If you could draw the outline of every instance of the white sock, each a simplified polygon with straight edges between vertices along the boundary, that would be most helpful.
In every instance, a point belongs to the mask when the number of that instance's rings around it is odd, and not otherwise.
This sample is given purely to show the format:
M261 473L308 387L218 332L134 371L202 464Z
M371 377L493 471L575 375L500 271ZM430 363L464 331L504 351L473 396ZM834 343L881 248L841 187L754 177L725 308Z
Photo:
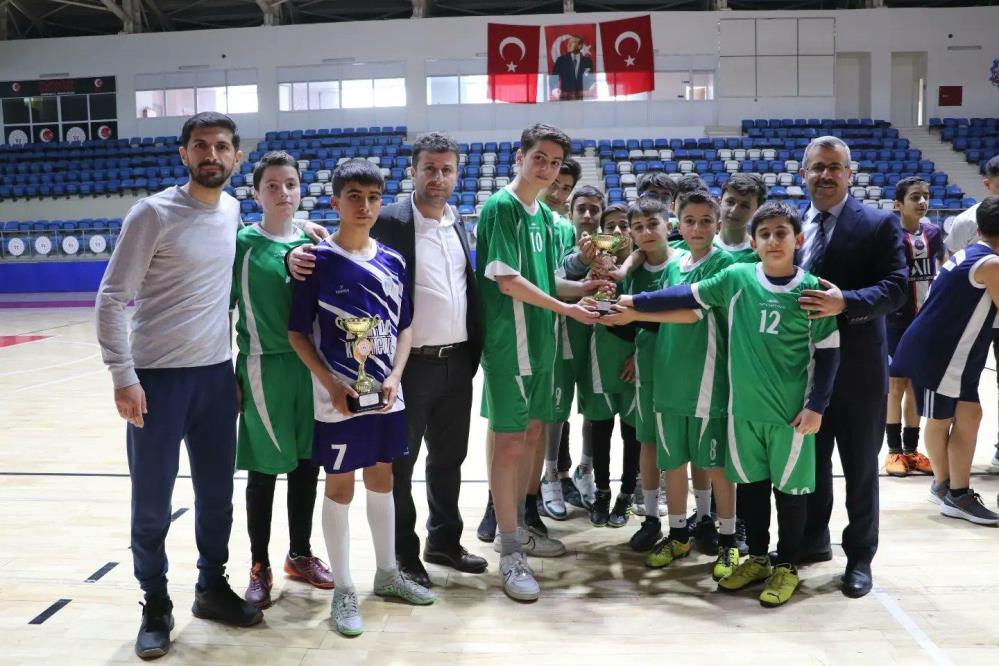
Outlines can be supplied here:
M697 521L700 522L704 516L710 516L711 494L711 488L706 489L694 489L695 502L696 502Z
M643 502L647 515L651 517L658 517L658 506L659 488L657 486L651 489L642 489L642 494Z
M730 535L735 534L736 518L724 518L720 517L719 520L720 525L719 528L719 533L725 535Z
M686 527L686 515L682 514L674 515L671 514L668 516L669 520L669 527L673 529L681 529Z
M392 491L381 493L367 490L366 499L366 507L367 517L375 549L376 565L379 570L388 572L396 569L395 542L395 513L393 495Z
M348 520L349 504L340 504L329 498L324 496L323 500L322 519L323 534L326 542L331 571L337 588L342 590L354 588L349 569L349 524Z

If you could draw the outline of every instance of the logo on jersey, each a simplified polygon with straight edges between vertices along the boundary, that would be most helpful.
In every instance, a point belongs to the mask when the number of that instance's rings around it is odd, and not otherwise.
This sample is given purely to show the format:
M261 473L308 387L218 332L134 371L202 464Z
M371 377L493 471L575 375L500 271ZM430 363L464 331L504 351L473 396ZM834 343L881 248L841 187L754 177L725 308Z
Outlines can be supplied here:
M990 72L990 77L989 81L995 86L999 89L999 59L995 59L992 64Z

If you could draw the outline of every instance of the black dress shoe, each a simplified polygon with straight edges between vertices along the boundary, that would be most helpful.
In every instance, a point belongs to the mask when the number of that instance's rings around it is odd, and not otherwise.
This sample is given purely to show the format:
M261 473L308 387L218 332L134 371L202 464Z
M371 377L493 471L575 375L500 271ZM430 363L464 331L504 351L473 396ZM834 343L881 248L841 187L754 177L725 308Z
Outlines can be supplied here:
M859 598L864 596L871 591L873 584L873 578L868 568L862 565L858 565L847 570L842 578L842 591L845 596L852 598Z
M400 573L410 580L424 587L429 589L432 585L429 575L419 558L416 557L412 559L402 560L398 562Z
M831 561L833 557L831 549L821 551L814 551L801 554L797 559L796 565L803 565ZM772 562L777 560L777 550L772 550L768 554Z
M174 626L174 619L172 615L173 604L167 595L149 595L143 605L142 619L135 643L135 654L143 659L155 659L163 656L170 650L170 632Z
M455 549L441 550L432 548L428 545L424 548L423 559L427 562L449 567L464 573L476 574L485 572L487 568L487 563L486 559L470 553L464 548L460 546Z
M246 627L260 623L263 619L263 614L260 609L247 602L233 591L227 581L207 589L196 584L195 591L195 600L192 607L192 614L197 618L217 621L231 626Z

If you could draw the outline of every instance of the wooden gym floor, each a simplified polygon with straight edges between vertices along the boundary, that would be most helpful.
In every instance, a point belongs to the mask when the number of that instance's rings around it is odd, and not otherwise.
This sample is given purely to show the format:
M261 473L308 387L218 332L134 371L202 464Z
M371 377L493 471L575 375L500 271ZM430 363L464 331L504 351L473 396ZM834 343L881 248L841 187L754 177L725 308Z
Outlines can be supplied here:
M328 622L330 594L275 576L275 602L258 628L232 629L192 618L189 611L196 577L192 493L188 477L179 478L174 495L175 521L168 538L171 590L176 609L172 651L161 662L181 664L510 664L514 661L548 664L680 663L811 664L983 664L999 664L999 607L995 571L999 556L999 531L941 517L927 499L928 478L881 478L881 546L874 564L876 591L861 600L848 600L836 588L845 560L837 546L835 561L802 569L803 587L787 607L763 610L752 595L723 596L709 579L711 558L698 554L666 570L650 571L625 545L640 520L634 517L625 529L593 528L580 511L568 522L548 521L553 535L566 541L568 556L552 560L532 559L544 591L540 602L523 606L504 597L496 574L498 556L474 534L486 496L483 443L486 422L475 414L461 502L466 525L464 546L488 558L491 572L476 577L429 565L440 601L426 609L385 602L369 594L375 563L360 494L353 508L352 570L360 592L366 632L357 639L341 638ZM96 664L139 661L132 652L142 598L132 575L128 544L129 488L124 448L124 426L114 410L109 376L101 363L92 308L0 309L0 629L0 664ZM990 366L982 380L984 418L972 485L995 507L999 478L988 474L997 422L995 372ZM236 592L245 590L249 560L243 494L246 473L237 473L229 573ZM271 548L272 562L281 563L287 540L283 482L278 485ZM326 559L317 506L312 545ZM426 506L421 471L415 493L423 522ZM834 539L846 520L839 501L833 517ZM579 419L573 418L573 453L578 456ZM620 471L620 455L613 456L612 476Z

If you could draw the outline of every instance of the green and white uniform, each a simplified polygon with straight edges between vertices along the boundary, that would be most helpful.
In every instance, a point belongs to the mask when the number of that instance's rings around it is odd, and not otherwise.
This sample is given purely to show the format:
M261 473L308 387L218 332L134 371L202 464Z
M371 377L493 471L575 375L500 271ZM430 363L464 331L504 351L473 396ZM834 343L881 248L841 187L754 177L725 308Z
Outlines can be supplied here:
M554 298L556 261L552 213L544 203L536 201L531 211L506 188L492 195L481 210L478 224L476 277L480 290L481 313L485 331L482 358L484 377L482 415L488 418L493 432L524 432L530 419L550 421L552 412L553 378L557 337L555 315L549 310L529 305L501 293L495 278L501 276L520 276Z
M276 237L255 225L242 228L237 235L230 303L230 307L238 308L236 327L237 360L236 375L242 391L242 412L239 420L236 468L271 474L287 473L294 470L302 459L310 459L312 455L313 423L312 382L310 372L292 349L288 340L288 317L293 293L284 260L287 252L309 240L296 228L288 237Z
M556 342L556 358L554 366L554 385L551 423L561 423L568 420L574 396L576 378L573 349L570 340L569 329L570 323L585 329L590 328L571 320L567 321L564 316L556 315L558 334ZM575 227L571 222L555 212L554 217L553 234L558 271L561 275L561 261L575 250Z
M658 332L638 326L635 337L636 377L635 385L637 406L636 423L636 434L640 442L655 444L656 438L654 403L654 369L656 365L656 344ZM658 290L663 286L662 282L669 259L664 263L657 265L646 263L633 273L626 287L627 293L633 294Z
M734 263L751 263L759 261L759 257L755 250L752 248L748 239L742 243L737 245L728 245L721 240L720 235L716 235L713 240L713 245L718 248L727 252L732 256ZM674 249L683 250L690 250L685 241L680 240L670 242L670 247Z
M673 470L691 461L701 469L722 467L725 461L728 384L726 369L727 345L727 328L724 308L711 308L697 324L664 324L660 328L656 344L656 363L653 374L656 427L658 450L657 461L660 469ZM715 247L704 257L693 263L689 251L681 251L676 258L667 264L662 282L663 287L697 282L720 272L733 263L731 255Z
M801 436L790 425L803 408L812 385L813 353L816 348L835 348L840 345L836 317L809 320L797 301L804 289L821 289L818 279L799 268L787 285L772 284L766 277L761 263L734 265L718 275L692 286L694 297L705 307L726 309L728 313L729 337L728 371L731 385L728 458L726 464L726 476L735 483L748 483L770 479L778 490L793 495L813 492L815 484L815 435Z

